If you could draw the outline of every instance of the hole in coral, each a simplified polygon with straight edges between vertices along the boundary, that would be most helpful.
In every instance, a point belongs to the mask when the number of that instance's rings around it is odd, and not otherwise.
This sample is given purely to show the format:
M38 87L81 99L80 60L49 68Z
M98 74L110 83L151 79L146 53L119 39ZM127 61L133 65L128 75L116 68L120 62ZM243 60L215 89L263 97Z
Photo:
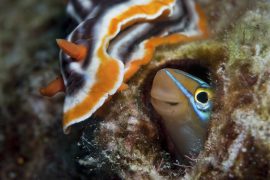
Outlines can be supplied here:
M209 67L211 66L205 61L193 59L183 59L179 60L172 60L167 62L152 70L148 75L144 82L142 90L143 95L142 95L145 106L145 113L148 113L152 121L155 122L159 130L159 136L161 140L161 145L164 150L170 153L172 164L179 168L185 169L188 167L192 167L195 163L194 159L196 159L201 150L203 150L205 140L207 136L207 129L203 129L208 127L202 123L198 125L201 129L196 129L196 127L187 125L186 127L185 123L179 121L178 116L183 117L178 111L186 111L187 117L190 107L183 107L184 101L177 102L174 98L167 101L164 101L160 109L161 113L157 111L154 106L155 101L160 100L159 98L153 100L151 96L151 91L156 74L162 69L166 68L170 68L180 70L185 72L202 80L207 83L211 86L211 73ZM201 92L196 95L197 100L201 103L207 103L209 99L207 92ZM169 119L170 123L166 123L164 119L172 118L177 117L174 119ZM168 98L172 98L175 96L171 96L170 92L167 92ZM189 141L184 143L180 143L182 145L176 144L184 141ZM172 109L165 110L167 107ZM182 129L181 133L177 133ZM168 83L168 80L163 82ZM199 133L200 130L204 133ZM171 116L173 113L176 115ZM176 165L181 165L181 167ZM194 98L195 100L195 93Z

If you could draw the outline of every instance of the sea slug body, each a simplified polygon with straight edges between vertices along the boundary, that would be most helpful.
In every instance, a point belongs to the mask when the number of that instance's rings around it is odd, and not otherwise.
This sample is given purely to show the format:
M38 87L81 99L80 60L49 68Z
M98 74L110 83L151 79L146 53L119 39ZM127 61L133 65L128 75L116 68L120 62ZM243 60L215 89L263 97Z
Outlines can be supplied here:
M99 0L70 0L67 9L68 13L80 24L68 36L66 40L57 40L61 49L60 56L60 65L64 88L66 95L64 105L63 129L66 132L71 125L85 120L91 116L95 111L103 105L108 96L112 95L138 71L142 65L146 65L152 58L156 47L166 44L172 44L191 41L206 37L207 33L205 19L199 7L191 0L115 0L111 1ZM53 87L49 89L43 89L43 94L54 94L63 86L58 86L57 91Z

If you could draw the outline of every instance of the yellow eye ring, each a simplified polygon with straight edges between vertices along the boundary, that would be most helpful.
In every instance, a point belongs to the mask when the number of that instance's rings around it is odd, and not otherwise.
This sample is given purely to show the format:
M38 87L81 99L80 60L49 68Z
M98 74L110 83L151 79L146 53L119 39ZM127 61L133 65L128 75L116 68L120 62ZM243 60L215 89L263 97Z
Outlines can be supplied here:
M211 89L207 88L199 88L195 91L194 100L195 98L195 102L202 104L206 104L207 102L213 98L213 93Z

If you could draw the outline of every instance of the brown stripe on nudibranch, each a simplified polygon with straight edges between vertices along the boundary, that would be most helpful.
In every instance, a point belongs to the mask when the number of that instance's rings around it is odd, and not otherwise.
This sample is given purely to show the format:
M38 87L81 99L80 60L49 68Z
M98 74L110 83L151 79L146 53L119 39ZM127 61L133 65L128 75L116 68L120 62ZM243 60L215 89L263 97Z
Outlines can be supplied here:
M91 116L105 101L109 95L113 95L121 85L134 75L141 66L146 64L150 61L157 46L164 44L169 44L185 42L200 38L206 34L204 18L197 10L192 0L116 0L112 1L100 0L71 0L68 5L68 13L80 23L68 37L67 42L59 43L62 49L60 62L62 75L66 91L67 92L64 105L64 119L63 123L64 131L73 124L84 120ZM70 49L65 47L70 42L69 47L76 47L76 53L71 52ZM86 48L85 53L83 48Z

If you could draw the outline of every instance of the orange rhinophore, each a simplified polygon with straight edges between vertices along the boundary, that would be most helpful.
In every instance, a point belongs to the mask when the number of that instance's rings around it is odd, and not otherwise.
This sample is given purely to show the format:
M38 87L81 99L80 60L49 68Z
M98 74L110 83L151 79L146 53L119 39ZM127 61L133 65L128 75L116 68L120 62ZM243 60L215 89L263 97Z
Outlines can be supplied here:
M65 96L63 125L64 133L72 125L85 120L90 117L105 103L109 96L128 88L127 82L142 66L147 64L152 60L156 47L167 44L185 43L207 37L206 23L205 18L202 12L193 0L124 0L110 1L104 0L92 1L91 5L87 6L79 0L69 1L68 8L68 12L79 24L68 36L66 40L58 39L57 43L62 50L60 53L60 62L61 72L65 86L66 98ZM42 94L47 94L52 95L58 91L60 86L50 85L42 90Z
M74 43L72 43L66 40L62 39L58 39L56 40L58 45L64 52L65 53L74 59L78 61L81 61L85 59L87 54L87 48L83 45L78 45Z
M40 93L44 96L52 97L53 96L59 92L64 92L65 90L65 88L64 83L62 77L58 77L50 83L45 87L40 89Z

